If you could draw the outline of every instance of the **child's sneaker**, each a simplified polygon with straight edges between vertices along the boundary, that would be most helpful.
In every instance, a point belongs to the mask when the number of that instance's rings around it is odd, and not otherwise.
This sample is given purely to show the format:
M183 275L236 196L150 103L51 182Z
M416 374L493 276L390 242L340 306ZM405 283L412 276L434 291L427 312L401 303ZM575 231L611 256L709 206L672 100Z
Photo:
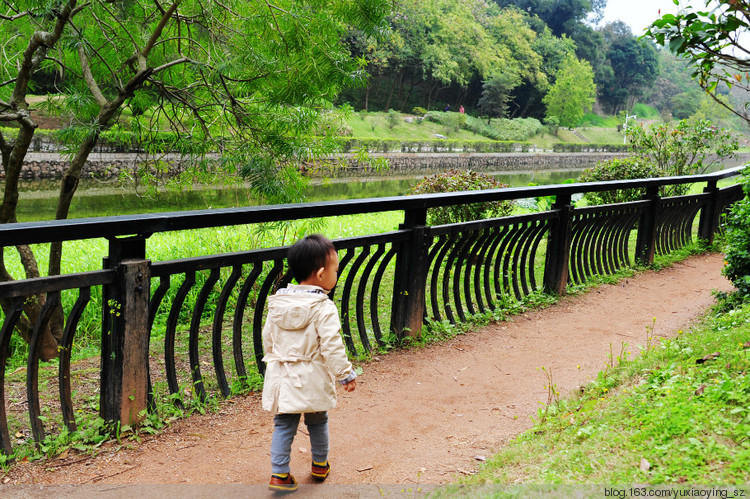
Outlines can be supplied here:
M322 481L326 479L330 472L330 465L328 461L322 464L314 462L312 463L311 474L313 478L319 481Z
M293 492L298 489L299 485L291 474L286 474L286 478L282 475L272 475L269 485L269 489L276 492L280 492L284 493Z

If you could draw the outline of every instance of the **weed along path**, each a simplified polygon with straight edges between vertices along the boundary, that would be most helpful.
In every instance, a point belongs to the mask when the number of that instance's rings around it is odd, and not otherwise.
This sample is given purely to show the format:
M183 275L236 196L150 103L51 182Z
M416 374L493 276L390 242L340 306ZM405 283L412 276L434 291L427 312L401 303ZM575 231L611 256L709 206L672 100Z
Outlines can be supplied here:
M530 418L547 399L548 373L563 396L591 379L625 346L634 353L647 342L647 329L653 327L653 336L667 337L689 327L713 302L712 289L729 290L731 285L720 275L722 254L694 256L661 272L646 272L613 285L603 285L583 295L566 297L545 310L533 311L427 348L393 352L368 362L353 393L340 392L339 404L330 418L332 471L327 484L394 484L445 483L475 471L482 460L520 432L532 426ZM159 436L146 438L140 443L126 441L100 449L96 456L70 455L42 463L20 463L2 480L10 483L111 484L231 483L266 484L270 474L269 449L273 417L261 410L258 393L221 403L218 411L176 422ZM292 471L302 483L309 483L309 441L302 425L292 452Z

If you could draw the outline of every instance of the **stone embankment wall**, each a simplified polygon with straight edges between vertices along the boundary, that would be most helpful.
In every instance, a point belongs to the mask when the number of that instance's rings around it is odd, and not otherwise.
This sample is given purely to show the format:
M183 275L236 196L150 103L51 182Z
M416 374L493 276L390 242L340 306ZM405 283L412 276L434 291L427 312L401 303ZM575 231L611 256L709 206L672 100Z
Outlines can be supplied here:
M599 161L626 156L622 153L393 153L384 155L372 154L374 158L385 156L389 162L389 169L379 172L366 165L357 165L351 155L343 155L339 157L348 159L345 165L337 170L337 176L347 175L358 175L429 174L454 169L494 172L499 171L515 171L574 170L584 169L593 166Z
M358 164L353 155L344 154L336 156L332 162L336 169L336 176L358 176L426 174L453 169L470 169L478 171L531 171L565 169L581 169L591 167L598 161L625 156L617 153L405 153L390 153L388 154L373 154L373 159L383 156L388 159L389 167L383 170L375 170L368 164ZM122 173L133 172L138 166L143 164L144 157L136 154L124 153L93 153L83 169L83 177L106 180L118 178ZM57 153L29 153L23 167L21 176L22 180L61 179L68 162ZM178 157L159 158L169 164L168 176L182 172L187 165ZM331 173L332 165L308 165L305 170L313 176L327 176ZM4 178L4 172L0 166L0 178Z

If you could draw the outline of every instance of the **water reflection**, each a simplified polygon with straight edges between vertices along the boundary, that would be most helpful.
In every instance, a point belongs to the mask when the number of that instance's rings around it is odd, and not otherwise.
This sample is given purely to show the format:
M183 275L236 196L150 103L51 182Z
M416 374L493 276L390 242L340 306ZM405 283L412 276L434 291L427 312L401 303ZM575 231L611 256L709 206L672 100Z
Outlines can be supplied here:
M249 206L257 204L251 192L244 186L212 188L199 188L187 190L161 192L155 196L143 196L135 192L132 186L124 186L93 181L83 181L71 205L71 217L86 217L141 213ZM309 201L321 201L405 195L414 184L421 180L423 176L408 177L370 178L332 180L311 185L308 195ZM59 190L59 181L37 181L22 183L18 213L18 221L50 220L54 218L56 200ZM536 184L556 184L577 176L581 170L555 170L528 172L497 172L492 174L502 182L514 187Z

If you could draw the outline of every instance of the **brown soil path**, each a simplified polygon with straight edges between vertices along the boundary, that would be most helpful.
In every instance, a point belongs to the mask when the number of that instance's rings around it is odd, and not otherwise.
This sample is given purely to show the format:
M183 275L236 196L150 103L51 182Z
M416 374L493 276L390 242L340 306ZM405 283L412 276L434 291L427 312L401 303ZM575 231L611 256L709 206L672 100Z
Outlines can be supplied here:
M605 364L611 348L618 354L623 342L636 349L646 341L646 330L656 317L655 336L670 336L690 326L713 302L712 289L728 290L731 286L720 274L722 255L714 254L693 257L662 272L647 272L613 285L605 285L584 295L567 297L548 309L531 312L429 348L391 353L366 365L353 394L340 390L340 406L332 411L330 423L333 470L327 484L379 484L445 483L476 469L483 456L489 456L512 437L531 426L530 418L546 399L544 367L552 372L554 382L563 394L590 380ZM5 479L11 483L168 484L191 483L218 484L265 484L270 474L268 451L273 417L260 409L258 394L226 401L217 414L194 417L177 423L163 434L115 451L113 446L92 457L74 455L41 464L20 463ZM293 446L292 471L304 483L309 482L309 442L301 430Z

